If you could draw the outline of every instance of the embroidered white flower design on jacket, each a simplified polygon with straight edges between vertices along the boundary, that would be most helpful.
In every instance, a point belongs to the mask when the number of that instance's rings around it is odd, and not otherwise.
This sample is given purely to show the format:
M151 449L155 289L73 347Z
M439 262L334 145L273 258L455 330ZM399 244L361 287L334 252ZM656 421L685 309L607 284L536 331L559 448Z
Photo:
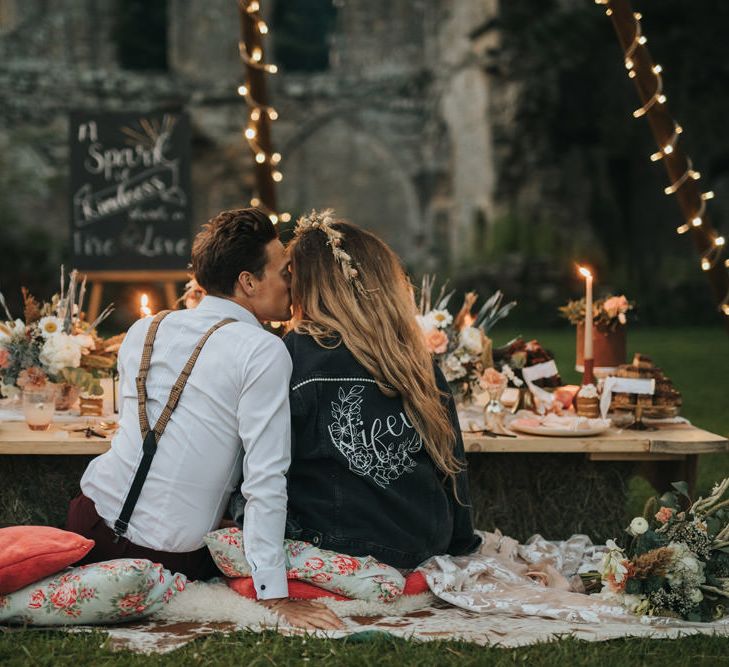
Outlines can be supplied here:
M331 440L337 449L348 461L350 470L357 474L370 477L380 486L384 488L404 474L412 471L417 464L411 455L422 449L422 439L402 411L397 415L389 415L383 419L377 418L372 421L368 433L361 416L362 393L364 389L364 385L354 385L347 393L341 385L338 391L339 402L331 402L333 422L328 427Z

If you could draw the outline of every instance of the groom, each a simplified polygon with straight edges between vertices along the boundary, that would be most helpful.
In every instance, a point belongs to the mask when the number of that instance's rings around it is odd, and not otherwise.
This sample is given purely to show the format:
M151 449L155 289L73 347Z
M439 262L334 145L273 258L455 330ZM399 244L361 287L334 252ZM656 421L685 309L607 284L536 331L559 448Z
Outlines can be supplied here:
M289 259L268 216L257 208L223 211L205 225L195 239L192 250L192 269L198 282L207 294L196 309L164 313L139 320L129 330L119 353L121 405L120 427L109 451L91 461L81 480L81 494L70 504L66 528L96 541L85 562L124 558L147 558L194 579L204 579L219 574L201 538L218 527L230 495L242 475L241 491L246 500L243 536L257 597L292 623L307 628L338 628L339 620L322 604L289 600L283 546L287 498L285 477L290 461L290 417L288 395L292 361L282 341L262 328L261 322L288 320L291 312Z

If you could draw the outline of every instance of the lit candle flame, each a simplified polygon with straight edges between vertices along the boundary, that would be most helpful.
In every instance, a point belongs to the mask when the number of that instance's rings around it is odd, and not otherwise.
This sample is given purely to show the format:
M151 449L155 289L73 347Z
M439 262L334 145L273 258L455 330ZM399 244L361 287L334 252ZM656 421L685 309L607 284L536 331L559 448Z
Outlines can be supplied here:
M140 300L140 313L141 317L147 317L152 315L152 312L149 306L149 298L146 293L141 295Z
M592 277L592 273L586 267L578 266L578 270L581 275L586 278Z

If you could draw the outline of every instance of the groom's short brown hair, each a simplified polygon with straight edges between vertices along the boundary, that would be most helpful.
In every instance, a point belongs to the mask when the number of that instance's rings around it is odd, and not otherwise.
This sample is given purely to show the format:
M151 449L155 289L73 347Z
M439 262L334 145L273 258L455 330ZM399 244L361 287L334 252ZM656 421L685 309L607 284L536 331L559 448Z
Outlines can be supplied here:
M192 271L198 283L211 295L233 295L234 286L241 272L247 271L261 278L268 260L266 249L267 244L278 237L276 229L267 215L258 208L223 210L205 224L195 238L192 247Z

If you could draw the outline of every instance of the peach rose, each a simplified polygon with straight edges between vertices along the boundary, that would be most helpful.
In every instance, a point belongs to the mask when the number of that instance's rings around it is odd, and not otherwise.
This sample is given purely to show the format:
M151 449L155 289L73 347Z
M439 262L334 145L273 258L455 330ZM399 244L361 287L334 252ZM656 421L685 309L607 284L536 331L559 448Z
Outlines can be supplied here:
M442 330L434 329L425 333L426 346L429 351L434 354L441 354L446 352L448 345L448 337Z
M612 318L624 316L620 319L623 323L625 314L629 308L629 304L625 296L621 295L608 298L603 304L603 308L609 317Z
M8 367L10 363L10 356L8 351L4 348L0 348L0 370Z
M660 510L655 514L655 518L662 523L667 523L672 517L675 511L671 508L665 506L660 508Z

